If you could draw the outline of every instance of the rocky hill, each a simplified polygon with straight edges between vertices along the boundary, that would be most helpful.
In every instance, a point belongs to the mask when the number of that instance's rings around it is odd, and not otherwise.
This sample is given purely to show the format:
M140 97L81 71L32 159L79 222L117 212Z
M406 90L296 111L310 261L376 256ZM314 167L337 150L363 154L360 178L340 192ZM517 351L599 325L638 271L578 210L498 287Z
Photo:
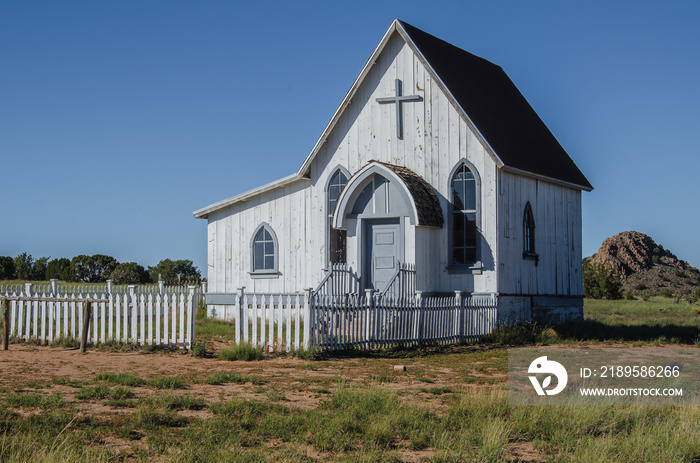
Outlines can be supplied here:
M626 231L605 240L597 253L587 259L594 264L604 263L618 270L622 278L622 290L626 292L637 293L645 291L651 294L661 294L670 290L674 293L691 291L700 286L700 271L682 260L678 259L675 255L658 244L650 236L634 231Z

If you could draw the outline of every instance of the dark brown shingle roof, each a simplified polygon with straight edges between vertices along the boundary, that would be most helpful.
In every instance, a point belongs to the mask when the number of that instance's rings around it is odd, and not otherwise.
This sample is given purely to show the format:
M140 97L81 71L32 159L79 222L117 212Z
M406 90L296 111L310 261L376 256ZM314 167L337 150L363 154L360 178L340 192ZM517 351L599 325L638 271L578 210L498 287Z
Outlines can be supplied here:
M442 211L439 200L435 191L424 179L414 172L405 167L378 162L388 168L398 175L406 186L413 199L416 206L418 216L417 221L417 225L441 228L444 222Z
M404 22L399 22L422 55L501 160L505 166L558 180L592 190L592 186L506 74L500 67L433 36Z

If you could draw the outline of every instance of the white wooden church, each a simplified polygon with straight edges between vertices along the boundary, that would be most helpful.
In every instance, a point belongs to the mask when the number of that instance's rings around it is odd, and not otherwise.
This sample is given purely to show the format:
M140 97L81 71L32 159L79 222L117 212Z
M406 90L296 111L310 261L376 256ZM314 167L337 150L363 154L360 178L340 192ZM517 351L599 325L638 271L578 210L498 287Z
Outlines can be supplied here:
M216 316L243 286L248 293L294 293L317 287L333 264L345 264L357 282L357 290L384 290L401 268L415 269L415 289L425 294L498 294L498 321L563 321L582 317L582 252L581 191L591 191L591 185L501 68L399 20L395 20L379 43L315 145L295 174L195 211L194 217L208 220L208 310Z

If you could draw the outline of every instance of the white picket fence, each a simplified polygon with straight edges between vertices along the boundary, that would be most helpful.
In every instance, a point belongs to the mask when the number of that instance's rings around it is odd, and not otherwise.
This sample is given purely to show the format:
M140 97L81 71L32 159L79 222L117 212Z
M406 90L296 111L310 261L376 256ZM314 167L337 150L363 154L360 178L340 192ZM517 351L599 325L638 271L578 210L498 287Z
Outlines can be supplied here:
M272 351L287 352L298 349L303 346L309 347L303 343L310 336L303 334L304 320L308 319L308 293L246 293L242 287L238 293L229 295L230 299L225 307L222 318L234 321L233 326L236 344L248 343L255 347L262 347Z
M79 339L83 320L82 302L86 299L100 301L92 303L92 317L88 343L120 342L141 345L150 345L191 349L195 340L195 313L197 305L197 286L183 288L178 292L158 292L142 291L139 286L129 286L126 291L98 292L87 286L76 292L67 287L52 285L35 286L31 284L0 287L0 297L7 296L10 313L10 336L25 340L34 339L49 342L63 338Z
M415 295L396 298L369 292L365 295L355 294L338 297L316 295L311 298L311 324L310 342L323 350L387 348L400 345L407 346L428 343L445 344L475 340L496 328L497 318L498 298L495 294L463 297L461 291L449 296L424 296L418 291Z
M449 296L423 296L420 292L398 298L371 292L333 296L312 291L302 293L280 294L245 293L243 288L237 294L231 295L225 310L226 318L233 321L236 343L247 343L273 351L287 352L301 348L317 347L323 350L384 348L399 345L415 345L423 343L438 343L443 344L474 340L492 331L496 327L498 298L496 294L464 296L459 292Z

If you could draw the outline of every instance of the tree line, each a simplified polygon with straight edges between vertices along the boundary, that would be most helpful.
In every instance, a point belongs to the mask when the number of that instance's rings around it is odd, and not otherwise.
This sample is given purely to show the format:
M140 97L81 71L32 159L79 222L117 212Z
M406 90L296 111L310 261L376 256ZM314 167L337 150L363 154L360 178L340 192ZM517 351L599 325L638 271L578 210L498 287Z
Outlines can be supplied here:
M0 280L22 280L45 281L56 279L68 282L76 282L99 283L111 280L116 284L140 284L158 282L159 276L166 281L175 280L197 282L201 282L201 273L191 260L179 260L163 259L156 265L145 268L135 262L119 262L112 256L97 254L91 256L85 255L79 255L72 258L53 258L47 257L33 258L31 254L23 253L13 258L8 256L0 256Z

